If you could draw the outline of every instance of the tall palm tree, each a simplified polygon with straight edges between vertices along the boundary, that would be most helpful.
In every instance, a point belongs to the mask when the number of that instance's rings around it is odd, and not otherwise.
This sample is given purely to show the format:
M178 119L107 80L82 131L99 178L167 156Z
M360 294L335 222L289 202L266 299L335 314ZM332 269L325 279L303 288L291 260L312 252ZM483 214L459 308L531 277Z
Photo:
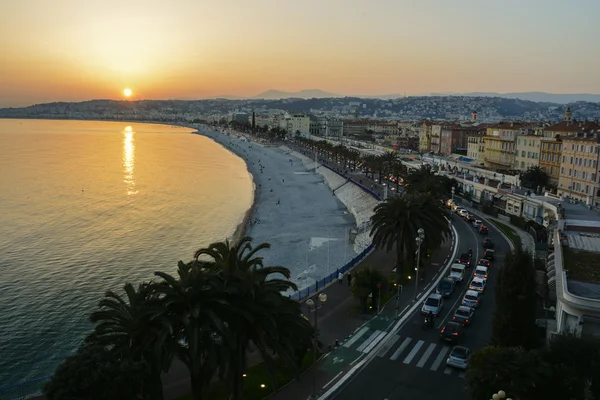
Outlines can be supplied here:
M396 254L396 269L399 279L403 280L405 276L404 266L408 260L413 260L416 249L417 230L422 227L425 231L426 237L424 245L436 243L441 243L450 232L449 223L447 219L448 211L439 200L428 194L418 194L416 195L406 195L402 197L392 197L377 205L371 218L372 223L371 234L375 247L384 249L388 252L395 248Z
M91 322L96 324L95 329L92 335L94 341L105 346L118 353L130 355L133 359L145 361L151 375L149 381L152 386L148 391L152 399L163 399L161 373L168 371L173 358L172 329L162 307L159 299L151 284L143 283L136 290L130 282L124 286L125 298L111 291L107 291L104 298L100 301L98 310L92 313L90 317Z
M178 357L187 367L190 373L192 393L195 400L202 399L204 389L215 375L216 370L222 375L224 362L222 355L223 344L227 339L226 323L222 318L228 315L229 305L225 294L221 287L221 281L212 264L195 260L189 263L178 262L178 279L162 271L154 274L164 280L156 285L156 289L162 296L161 298L167 311L176 336L176 353Z
M291 331L287 337L274 334L282 329L278 320L282 311L282 294L289 290L297 290L296 285L289 280L290 272L287 268L279 266L263 266L263 258L256 255L258 251L270 248L269 244L265 242L253 248L250 237L244 237L235 245L228 241L215 243L197 251L195 257L208 254L214 261L214 267L218 270L223 281L223 287L228 296L230 306L227 319L229 336L227 340L229 345L227 374L232 400L242 399L243 376L246 366L246 355L250 345L256 346L268 368L273 369L273 351L280 351L286 359L289 354L285 351L288 341L295 341ZM281 275L284 279L273 277L273 275ZM299 311L295 317L301 318Z

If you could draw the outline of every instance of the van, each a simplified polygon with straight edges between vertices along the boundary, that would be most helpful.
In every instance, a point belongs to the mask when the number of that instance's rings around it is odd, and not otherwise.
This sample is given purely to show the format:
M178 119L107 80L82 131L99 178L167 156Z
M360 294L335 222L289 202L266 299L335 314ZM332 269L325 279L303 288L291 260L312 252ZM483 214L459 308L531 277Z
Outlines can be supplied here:
M465 265L458 263L453 263L451 266L450 273L448 276L448 278L453 280L458 283L460 283L464 280Z

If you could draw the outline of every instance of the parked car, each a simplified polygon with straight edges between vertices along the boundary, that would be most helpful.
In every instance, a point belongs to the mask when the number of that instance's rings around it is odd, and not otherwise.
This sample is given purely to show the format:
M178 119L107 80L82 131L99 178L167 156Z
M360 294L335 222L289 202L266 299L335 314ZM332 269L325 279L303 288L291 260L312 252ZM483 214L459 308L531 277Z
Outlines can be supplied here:
M476 228L478 228L482 225L482 221L479 219L475 219L473 222L473 226Z
M487 237L483 240L482 245L484 249L493 249L495 245L493 240L491 238Z
M478 265L487 266L485 267L490 267L491 265L490 260L486 259L480 259L477 264Z
M474 277L476 277L487 280L488 278L488 267L483 265L477 265L474 272Z
M481 293L485 290L486 284L486 280L478 277L474 277L469 285L469 290L473 290Z
M439 315L442 309L444 304L442 296L439 294L430 294L423 304L421 310L421 314L426 315L431 311L436 318Z
M473 308L465 306L459 306L455 311L454 315L453 315L452 319L454 322L462 324L463 326L470 325L474 312Z
M441 280L436 289L436 293L441 295L445 298L449 297L453 294L455 287L455 281L449 278L445 278Z
M478 308L480 304L480 300L481 296L480 292L479 292L472 290L467 290L462 300L461 305L473 308Z
M440 338L442 341L449 342L452 344L456 344L459 340L462 335L462 325L458 323L454 322L447 322L440 332Z
M495 256L495 251L491 249L486 249L483 256L484 259L489 259L487 260L493 261Z
M479 229L479 234L483 235L487 235L488 234L488 230L487 226L481 225Z
M446 365L452 367L461 369L466 370L468 366L468 360L471 353L469 349L465 347L461 346L455 346L451 351L446 361Z
M452 264L448 278L453 280L458 283L462 283L463 279L464 279L465 265L459 263L456 263Z

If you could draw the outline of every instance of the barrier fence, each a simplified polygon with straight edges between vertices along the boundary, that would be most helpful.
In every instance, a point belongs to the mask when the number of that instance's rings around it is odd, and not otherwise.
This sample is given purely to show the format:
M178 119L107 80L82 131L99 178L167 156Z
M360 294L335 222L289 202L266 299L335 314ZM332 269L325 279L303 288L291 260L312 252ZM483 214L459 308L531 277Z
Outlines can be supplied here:
M10 386L0 387L0 400L16 400L31 399L36 397L37 395L41 395L44 385L50 380L51 376L45 376L47 377L40 378L22 383Z

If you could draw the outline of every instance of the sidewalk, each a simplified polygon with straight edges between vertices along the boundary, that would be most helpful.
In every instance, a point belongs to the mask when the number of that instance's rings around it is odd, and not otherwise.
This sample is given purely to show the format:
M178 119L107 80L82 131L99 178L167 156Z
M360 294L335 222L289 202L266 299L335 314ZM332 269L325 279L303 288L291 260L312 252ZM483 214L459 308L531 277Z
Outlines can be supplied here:
M320 340L326 348L339 339L340 347L332 346L333 351L325 356L318 364L306 372L297 380L293 381L279 391L268 397L269 400L307 400L313 392L313 379L315 379L316 394L321 394L331 387L335 381L351 368L358 359L369 352L383 337L378 336L386 331L395 321L397 300L394 296L377 316L362 316L354 311L358 301L353 298L345 278L343 284L334 283L322 291L328 295L326 304L319 310L318 320ZM425 280L419 284L420 291L428 285L443 267L451 248L452 239L448 239L431 257L429 264L425 269L427 272ZM377 249L353 270L371 266L387 275L391 273L395 262L395 257L393 253L386 253ZM413 300L414 285L404 288L399 303L399 312L403 311ZM314 320L314 316L310 315L311 324Z

